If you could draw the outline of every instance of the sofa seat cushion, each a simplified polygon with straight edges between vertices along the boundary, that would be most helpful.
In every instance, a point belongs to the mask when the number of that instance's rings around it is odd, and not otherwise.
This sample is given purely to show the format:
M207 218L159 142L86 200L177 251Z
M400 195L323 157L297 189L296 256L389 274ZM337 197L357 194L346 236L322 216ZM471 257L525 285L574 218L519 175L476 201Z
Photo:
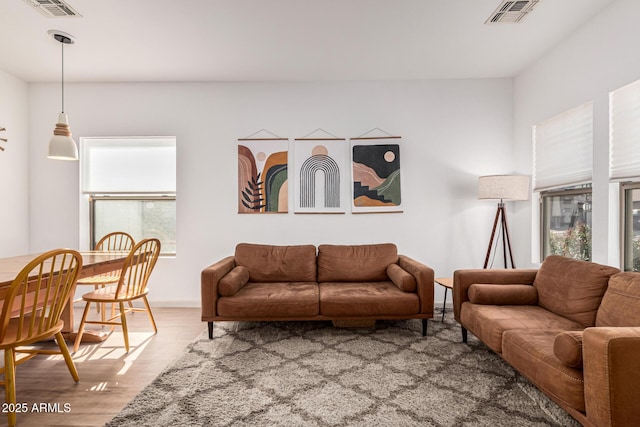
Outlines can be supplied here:
M318 301L319 297L318 286L315 282L285 282L263 283L248 282L235 295L219 298L217 304L217 314L222 317L249 319L256 319L260 318L267 319L300 318L317 316L319 312Z
M236 265L245 267L249 272L249 282L316 282L316 248L312 245L281 246L241 243L236 246L234 258Z
M419 299L417 294L404 292L390 281L347 283L339 282L325 282L319 284L320 302L320 314L324 316L335 317L370 316L400 316L417 314L419 310Z
M541 390L552 398L565 404L581 412L585 412L584 387L583 370L568 367L554 355L554 341L560 330L509 330L504 333L502 346L503 350L502 357L513 367L530 380Z
M388 280L387 267L398 262L397 248L395 244L388 243L384 244L362 245L319 245L317 261L318 282L350 282L383 281Z
M461 308L461 324L471 332L495 352L501 353L503 333L508 330L517 329L539 329L562 330L581 330L582 326L578 323L557 315L538 306L514 305L506 305L502 306L474 304L470 302L464 302Z

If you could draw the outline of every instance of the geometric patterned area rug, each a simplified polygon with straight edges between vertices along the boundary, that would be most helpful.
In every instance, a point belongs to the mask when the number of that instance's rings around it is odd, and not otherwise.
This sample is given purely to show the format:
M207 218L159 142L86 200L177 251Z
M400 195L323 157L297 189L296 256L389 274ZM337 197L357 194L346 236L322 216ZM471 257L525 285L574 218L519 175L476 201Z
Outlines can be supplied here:
M507 426L580 426L578 423L469 333L468 344L461 343L460 327L451 319L444 322L429 321L428 337L421 336L421 321L378 321L375 328L334 328L330 322L219 322L215 324L213 340L209 340L205 331L192 343L182 355L126 406L107 426L111 427L172 426Z

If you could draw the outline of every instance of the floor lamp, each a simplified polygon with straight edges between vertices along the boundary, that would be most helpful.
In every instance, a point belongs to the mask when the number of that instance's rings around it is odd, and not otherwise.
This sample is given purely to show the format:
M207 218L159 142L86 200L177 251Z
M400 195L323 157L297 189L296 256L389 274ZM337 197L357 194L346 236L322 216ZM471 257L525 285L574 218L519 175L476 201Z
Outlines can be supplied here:
M502 238L502 249L504 261L504 268L508 268L507 256L511 264L511 268L516 268L514 262L509 232L507 223L505 205L504 201L509 201L528 200L529 190L529 177L521 175L491 175L479 177L478 192L478 199L495 199L499 200L483 268L487 268L496 236L496 230Z

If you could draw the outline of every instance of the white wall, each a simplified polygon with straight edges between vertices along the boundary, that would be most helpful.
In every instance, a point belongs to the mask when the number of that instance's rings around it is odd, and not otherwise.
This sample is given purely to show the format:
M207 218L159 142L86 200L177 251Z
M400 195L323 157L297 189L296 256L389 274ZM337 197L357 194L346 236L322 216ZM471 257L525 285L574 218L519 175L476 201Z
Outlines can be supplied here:
M0 142L6 151L0 151L0 257L4 257L29 253L29 206L28 202L29 176L28 99L29 86L25 82L5 72L0 69L0 127L7 128L6 132L0 132L0 138L9 139L7 143Z
M532 159L532 126L549 117L590 100L594 101L593 194L593 261L619 266L619 247L618 212L610 206L610 199L615 202L618 190L608 182L608 93L640 78L640 56L637 51L640 38L640 27L636 21L640 13L640 2L636 0L617 0L516 78L514 82L515 140L515 154L518 168L530 172ZM522 209L515 219L516 228L532 230L532 239L524 239L516 241L518 253L529 253L528 260L537 261L538 253L532 253L531 247L537 236L537 224L532 224L531 209Z
M396 242L400 252L433 267L439 276L448 276L457 268L482 267L496 204L476 199L478 175L512 172L512 81L508 79L385 82L68 84L65 101L74 137L93 136L177 135L177 258L161 260L154 274L150 299L157 305L199 304L200 270L232 252L238 242L285 244L354 244ZM264 128L284 137L299 138L319 127L344 138L357 136L375 127L403 136L401 154L404 213L324 215L304 214L238 215L236 206L237 140ZM78 239L79 204L78 199L78 164L46 159L47 142L59 110L59 86L52 84L33 84L31 90L32 171L31 178L31 250L38 251L53 247L86 245ZM443 290L437 289L437 300L440 305Z

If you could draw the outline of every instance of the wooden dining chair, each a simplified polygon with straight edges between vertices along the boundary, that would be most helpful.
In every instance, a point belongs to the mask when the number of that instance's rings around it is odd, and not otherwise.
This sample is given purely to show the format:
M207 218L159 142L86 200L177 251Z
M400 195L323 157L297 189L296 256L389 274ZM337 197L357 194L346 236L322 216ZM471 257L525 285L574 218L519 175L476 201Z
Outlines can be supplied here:
M135 244L133 237L126 232L116 231L107 234L100 239L95 246L94 250L99 251L130 251ZM117 283L120 276L120 270L116 271L108 272L84 278L79 279L77 284L80 286L89 285L94 287L94 290ZM104 307L100 304L96 304L96 310L98 313L102 312L101 317L105 321ZM83 301L82 298L74 299L74 303Z
M126 352L129 352L129 343L126 316L128 312L146 311L153 327L155 334L157 327L150 306L147 299L149 278L157 261L160 251L160 241L154 238L142 240L134 246L125 261L117 284L98 289L83 295L82 298L86 303L74 346L74 353L78 349L86 324L118 325L122 327ZM111 318L104 320L87 320L91 303L102 304L112 303L112 309ZM144 304L144 308L130 306L125 309L125 302L131 302L140 298ZM118 309L116 314L116 305Z
M82 257L77 251L66 249L57 249L45 253L37 257L25 266L18 274L4 294L0 318L0 349L4 351L4 368L0 370L4 375L4 381L0 382L5 388L9 426L16 426L16 412L11 410L16 408L15 370L17 365L21 364L39 354L62 354L73 379L78 382L79 376L61 332L65 323L60 319L64 309L68 302L82 267ZM21 348L54 336L60 350ZM16 353L26 353L26 357L16 360Z

